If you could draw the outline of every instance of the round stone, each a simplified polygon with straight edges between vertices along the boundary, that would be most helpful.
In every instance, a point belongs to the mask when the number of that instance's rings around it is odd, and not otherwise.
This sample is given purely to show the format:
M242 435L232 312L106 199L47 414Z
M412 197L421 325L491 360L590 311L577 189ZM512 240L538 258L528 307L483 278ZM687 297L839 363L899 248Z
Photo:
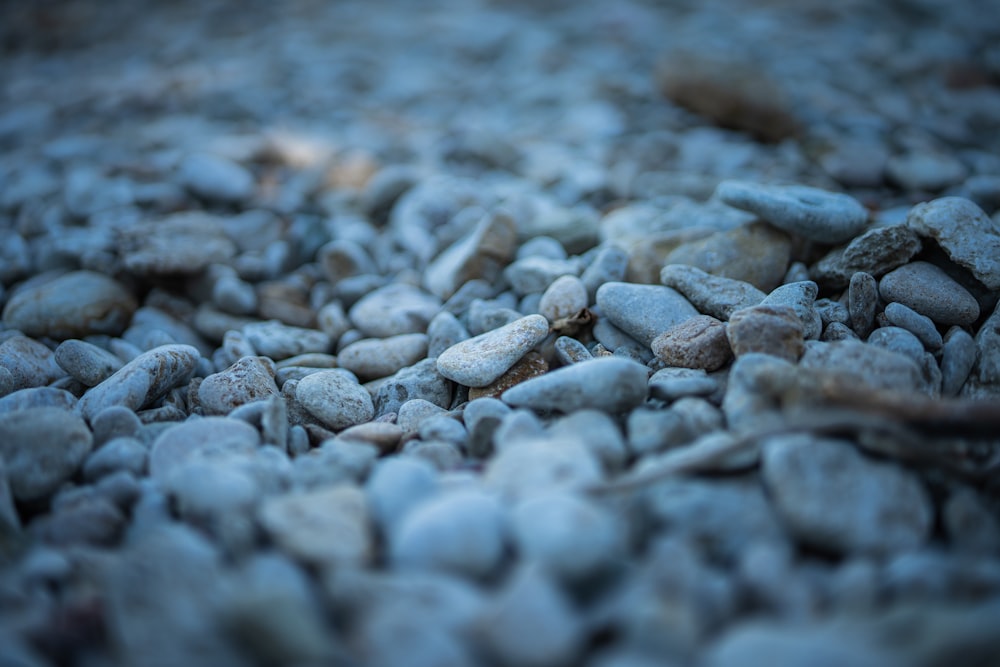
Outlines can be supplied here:
M498 328L460 342L441 353L436 360L437 370L445 377L468 387L484 387L494 382L548 335L549 324L545 317L538 315L529 315Z
M329 429L339 430L371 420L375 414L373 402L369 392L348 374L337 370L323 370L309 375L300 380L295 390L295 396L300 405Z
M266 357L247 356L240 359L222 372L210 375L204 379L198 387L198 399L205 413L218 415L227 414L239 406L277 396L279 392L275 379L275 370L273 362Z
M44 499L57 490L61 484L71 478L91 450L92 436L85 422L77 415L58 408L40 407L7 414L0 421L0 456L3 460L6 471L7 480L14 498L19 501L32 501Z
M652 341L652 350L659 359L669 366L699 369L710 371L718 370L732 359L732 353L726 332L726 325L713 317L706 315L698 315L669 329Z
M178 177L181 184L197 195L206 199L228 202L237 202L247 199L254 193L254 179L252 174L239 164L221 156L208 153L194 153L184 158L178 168Z
M555 280L542 295L539 305L539 313L551 322L555 322L578 313L588 305L588 296L586 286L580 278L570 275L566 275Z
M603 315L613 324L643 344L649 346L654 338L673 326L699 314L697 310L678 292L668 287L653 285L641 285L617 282L609 282L601 286L596 292L596 301Z
M566 413L589 408L615 413L634 408L647 398L648 368L633 361L614 357L606 357L570 365L527 380L505 391L501 396L501 400L510 405L544 411L556 411Z

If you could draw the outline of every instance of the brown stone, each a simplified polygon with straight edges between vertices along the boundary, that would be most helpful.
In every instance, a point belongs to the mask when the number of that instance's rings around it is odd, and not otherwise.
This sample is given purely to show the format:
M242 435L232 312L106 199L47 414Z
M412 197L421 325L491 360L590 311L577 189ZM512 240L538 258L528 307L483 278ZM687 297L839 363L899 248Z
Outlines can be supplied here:
M484 387L472 387L469 391L469 401L484 397L499 398L504 391L526 380L543 374L548 371L549 367L542 355L533 351L528 353L495 381Z
M722 367L731 360L733 355L726 333L726 325L716 318L706 315L700 315L689 319L669 329L653 340L651 347L656 356L666 364L670 366L699 369L713 371Z

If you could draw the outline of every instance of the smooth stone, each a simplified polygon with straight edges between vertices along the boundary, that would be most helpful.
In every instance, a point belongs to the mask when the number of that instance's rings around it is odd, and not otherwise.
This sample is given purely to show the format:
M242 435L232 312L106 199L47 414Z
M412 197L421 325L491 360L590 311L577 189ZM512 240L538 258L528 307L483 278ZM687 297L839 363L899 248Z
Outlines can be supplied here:
M93 433L95 447L101 447L105 443L115 438L124 437L133 437L138 438L143 427L142 423L134 411L124 406L112 405L99 412L90 421L91 428Z
M810 277L825 288L832 289L840 289L847 286L852 276L858 272L867 273L877 278L892 270L909 262L922 248L920 237L906 225L875 226L849 242L846 246L833 249L810 268Z
M769 424L782 404L782 398L797 389L799 373L793 363L772 355L757 353L749 353L737 358L730 369L721 406L729 428L735 430L756 426L761 422ZM908 358L898 357L911 367L912 363ZM807 344L807 356L811 349Z
M427 329L428 342L427 357L436 358L444 351L460 342L471 338L468 330L456 316L447 310L442 310L430 322Z
M562 244L556 239L549 236L537 236L527 240L518 247L514 258L518 260L531 256L540 256L555 259L567 259L567 253Z
M981 326L974 339L977 347L978 357L971 376L981 385L1000 385L1000 305L998 305L990 316ZM971 388L972 382L968 382L965 388ZM996 393L995 386L992 393Z
M621 282L625 280L628 263L628 254L620 247L613 244L602 246L582 274L581 279L586 289L588 303L593 302L598 288L606 282Z
M717 319L707 315L698 315L670 328L652 340L651 349L658 358L669 366L702 369L709 371L717 370L727 364L732 358L733 354L726 333L726 325Z
M401 405L397 414L396 424L403 431L404 435L412 435L416 434L422 422L427 419L434 416L444 415L448 412L443 408L423 399L416 398L408 400Z
M820 159L820 164L825 172L846 187L856 187L869 188L882 186L886 163L889 158L888 148L879 142L864 140L859 138L838 141Z
M105 349L84 341L76 339L70 339L62 342L56 349L54 353L56 362L68 373L82 384L89 387L97 385L112 375L122 367L124 363L121 359Z
M968 174L968 170L962 162L953 156L942 153L929 151L913 151L891 156L886 163L886 175L890 180L908 190L931 192L939 191L962 182Z
M519 433L513 428L519 420L507 418L493 437L498 453L489 460L483 478L485 487L493 490L506 500L518 500L549 492L562 491L577 493L602 481L603 471L601 463L590 448L576 436L557 439L546 433L539 426L538 433ZM525 431L530 431L530 422L518 425Z
M651 396L660 400L671 402L687 396L711 396L721 389L720 382L714 377L708 375L704 369L694 369L679 367L667 367L656 371L649 379L649 388Z
M66 390L53 387L30 387L12 392L0 398L0 416L34 408L46 407L72 411L78 402L76 396Z
M885 326L874 330L869 336L866 342L871 345L883 348L909 357L919 364L924 359L924 347L920 340L908 330L894 326Z
M228 414L237 407L279 395L279 391L275 380L275 368L273 362L267 357L248 356L240 359L223 371L208 376L202 381L197 390L198 400L206 414L219 415Z
M316 258L325 276L330 283L335 285L342 280L351 276L377 273L377 266L365 248L357 242L347 239L336 239L322 246L317 252Z
M700 397L682 397L674 402L669 408L660 410L638 408L629 414L626 422L627 440L630 452L639 457L645 457L650 454L683 446L692 442L701 434L711 433L722 428L722 415L717 408Z
M603 285L597 290L596 301L604 317L647 347L651 344L652 340L671 327L697 315L697 310L678 292L668 287L653 285L637 285L628 283L610 282Z
M391 535L397 529L404 517L414 509L437 493L439 488L438 474L432 465L415 457L394 456L381 459L377 462L366 482L364 488L371 516L381 528L384 535Z
M759 621L742 623L729 630L709 648L702 663L706 667L741 667L747 665L768 665L772 667L803 667L808 664L817 667L834 667L842 665L850 665L858 667L902 667L906 662L879 647L873 640L835 629L827 629L820 625L803 625L791 633L786 625L774 622L768 624Z
M818 286L813 281L788 282L774 289L761 301L760 305L783 305L792 307L803 324L803 335L805 339L818 339L822 329L822 320L814 305L818 291Z
M425 333L429 323L441 308L442 303L439 298L416 287L403 283L393 283L368 294L356 302L350 309L348 315L353 325L368 337L381 338L409 333Z
M551 323L575 315L588 306L589 301L586 287L582 280L575 276L561 276L552 283L541 296L538 312Z
M633 351L637 351L644 346L637 340L613 324L608 318L599 315L591 330L592 336L604 349L607 354L619 349L627 349ZM592 356L600 356L594 347L590 351Z
M84 479L91 482L121 471L128 472L140 478L146 471L148 455L147 449L139 440L129 437L119 437L110 440L101 445L99 449L91 453L84 462L82 469Z
M328 428L338 430L369 421L375 416L373 401L368 391L350 376L336 369L318 371L301 379L295 389L295 397L304 409Z
M941 395L945 397L957 396L968 378L977 360L978 352L975 341L969 334L959 327L952 327L944 337L941 353L940 366L942 377Z
M373 445L382 453L389 453L395 451L404 433L402 428L397 424L386 422L373 421L356 425L348 428L338 434L337 439Z
M402 369L380 384L375 394L376 415L380 417L392 413L396 413L405 401L415 398L422 398L442 408L449 408L452 400L453 384L437 371L435 359L425 359L412 366Z
M866 459L848 442L805 435L774 437L765 443L762 461L762 477L776 510L795 537L809 545L843 554L883 554L915 548L927 541L932 526L934 511L928 495L918 480L903 468Z
M42 343L22 335L13 335L0 343L0 365L10 373L10 387L11 391L34 387L39 387L50 384L65 375L65 371L58 365L52 351Z
M160 220L140 223L129 228L122 235L119 251L122 255L125 268L139 276L153 277L162 276L194 276L207 269L210 265L227 263L238 252L235 243L226 235L223 222L220 218L201 212L183 212L173 214Z
M253 285L233 275L222 277L215 282L212 288L212 301L222 312L234 315L252 315L258 311L259 301L257 293Z
M888 304L884 310L885 317L892 324L907 330L916 336L927 350L934 351L940 349L943 343L942 337L933 321L929 318L900 303L894 302Z
M331 337L325 331L288 325L276 320L249 323L241 331L259 355L269 357L275 362L307 353L328 353L332 346Z
M225 460L231 457L251 455L260 446L260 435L254 427L240 420L214 416L191 420L170 426L160 433L153 442L149 454L149 476L165 484L172 475L190 463L201 461Z
M846 383L855 383L859 386L875 390L889 390L901 392L921 391L925 386L919 365L909 357L887 349L851 340L808 345L805 353L800 360L800 367L838 376Z
M15 292L5 304L2 321L6 327L20 330L29 336L51 338L57 340L82 337L93 334L118 335L124 331L137 307L136 299L118 282L104 275L90 271L72 271L45 283Z
M549 370L549 365L542 354L534 351L529 352L495 380L484 387L470 387L468 396L470 401L483 397L499 398L506 390L531 378L541 376Z
M879 305L878 285L874 277L864 272L858 272L851 277L848 293L848 309L851 327L856 335L864 339L868 337L875 325L875 318Z
M181 185L197 195L206 199L225 202L239 202L250 198L253 194L255 185L253 175L246 169L237 163L224 157L208 153L192 153L184 158L178 167L178 179Z
M493 282L513 257L517 246L517 226L513 218L506 212L500 211L486 216L466 235L453 243L438 255L428 266L424 272L423 285L431 293L442 299L448 299L467 281L477 279Z
M437 370L444 377L469 387L483 387L489 385L506 372L530 350L543 340L549 331L549 323L542 315L529 315L506 325L460 342L440 354L436 361Z
M517 295L522 296L527 294L544 292L552 283L560 277L566 275L578 276L582 269L577 259L566 259L562 260L536 256L530 256L514 262L504 269L503 276Z
M762 304L734 312L730 318L726 333L733 354L737 357L750 353L764 353L793 362L797 361L804 351L804 335L802 321L791 306L781 305L766 305Z
M570 365L522 382L503 393L501 400L514 407L524 407L545 411L551 410L566 413L589 408L615 413L633 408L645 401L647 394L648 368L632 361L612 357L595 359L587 362Z
M511 413L511 409L499 399L484 397L468 401L462 413L462 417L468 433L468 439L466 443L466 450L469 456L477 458L483 458L489 455L493 449L492 438L505 416Z
M564 365L581 362L593 359L593 356L583 343L574 338L566 336L559 336L554 343L554 347L555 353L559 361Z
M959 197L945 197L914 206L907 217L906 225L921 236L932 238L945 252L953 262L968 269L985 286L994 291L1000 289L1000 226L972 201Z
M5 415L0 421L0 457L4 462L8 484L14 499L23 502L40 500L49 496L74 475L92 448L92 435L86 424L79 416L58 408L41 407L27 409Z
M107 407L120 405L137 412L149 406L172 389L186 383L194 372L201 358L196 348L186 345L165 345L141 354L100 384L87 391L79 401L78 408L84 417L90 420Z
M868 212L858 201L848 195L830 192L816 188L802 185L782 186L765 185L735 181L723 181L716 189L714 196L728 205L753 213L779 228L817 242L832 244L844 242L860 234L868 220Z
M731 314L737 310L759 304L766 298L767 294L745 281L709 274L696 267L682 264L671 264L663 267L660 273L660 282L678 291L700 312L723 321L728 320Z
M714 275L746 282L766 292L781 284L791 259L791 241L786 233L765 223L753 222L731 230L714 233L705 238L682 243L668 253L660 265L688 264Z
M341 484L332 487L288 494L266 499L259 509L258 519L265 532L282 550L306 563L323 567L338 566L356 566L368 564L374 554L374 543L365 493L356 486Z
M352 326L347 316L341 303L335 300L328 303L323 306L317 311L316 316L317 325L329 338L332 344L336 344L343 334L347 332Z
M963 287L935 265L926 262L918 261L902 266L883 276L879 283L879 293L886 302L899 302L939 324L968 325L979 319L980 309L977 300Z
M389 558L394 568L405 570L438 570L473 578L486 577L495 571L503 559L505 547L504 511L496 498L483 492L469 489L440 494L420 504L403 517L397 528L390 537Z
M383 339L364 339L348 345L338 352L337 359L339 366L355 373L362 381L389 376L402 368L410 366L426 357L428 346L428 335L420 333L394 335Z

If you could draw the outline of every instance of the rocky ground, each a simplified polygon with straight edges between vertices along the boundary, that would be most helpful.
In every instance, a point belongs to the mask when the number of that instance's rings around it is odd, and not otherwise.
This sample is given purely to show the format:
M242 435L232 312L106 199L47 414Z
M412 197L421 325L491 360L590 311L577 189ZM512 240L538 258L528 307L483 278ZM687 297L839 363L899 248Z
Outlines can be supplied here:
M432 0L243 2L48 1L0 5L0 665L8 666L645 666L994 665L1000 653L1000 30L984 2L725 0L609 3Z

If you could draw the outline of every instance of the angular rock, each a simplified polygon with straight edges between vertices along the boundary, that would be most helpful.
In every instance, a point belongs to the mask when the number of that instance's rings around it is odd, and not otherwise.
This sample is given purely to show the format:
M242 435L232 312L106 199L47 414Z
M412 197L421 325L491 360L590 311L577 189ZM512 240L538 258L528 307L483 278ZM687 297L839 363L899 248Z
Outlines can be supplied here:
M810 268L810 277L825 288L832 289L840 289L846 287L854 273L863 272L878 278L888 272L905 264L922 249L922 244L918 235L905 224L875 227L856 237L844 247L835 248Z
M803 323L792 307L780 305L762 305L736 311L731 317L725 331L734 355L738 357L750 353L762 353L772 355L793 362L797 361L804 351Z
M726 325L713 317L706 315L698 315L667 330L652 341L651 348L655 355L668 366L702 369L709 371L717 370L729 362L733 355L726 333Z
M682 264L669 264L660 271L660 282L678 291L701 312L723 321L728 320L730 315L737 310L756 305L766 298L766 294L747 282L710 274L696 267Z
M279 391L275 380L275 370L273 362L267 357L248 356L240 359L222 372L210 375L204 379L198 387L198 400L206 414L221 415L228 414L237 407L279 395Z
M992 290L1000 290L1000 227L972 201L959 197L945 197L914 206L907 217L907 226L921 236L932 238L947 254L952 261L966 268L981 282Z

